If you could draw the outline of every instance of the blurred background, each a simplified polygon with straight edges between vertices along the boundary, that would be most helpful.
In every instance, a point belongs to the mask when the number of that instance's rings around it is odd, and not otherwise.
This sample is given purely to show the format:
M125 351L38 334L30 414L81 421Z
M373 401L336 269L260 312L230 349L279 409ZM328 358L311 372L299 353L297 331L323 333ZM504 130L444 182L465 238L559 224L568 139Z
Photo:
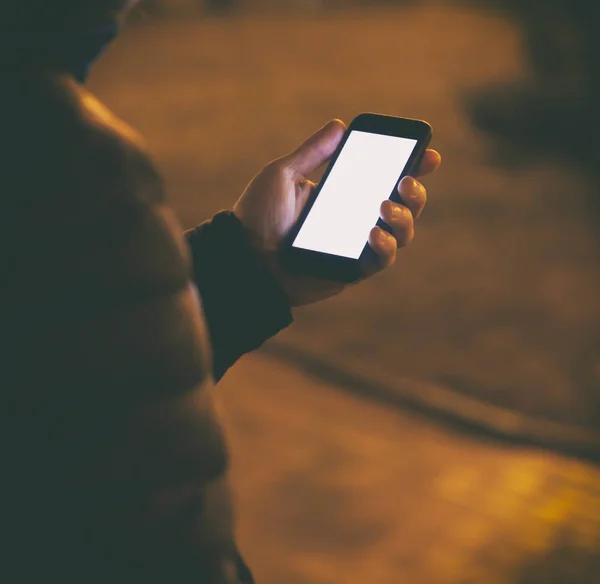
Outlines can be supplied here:
M233 205L252 176L267 162L291 150L332 117L350 120L363 110L426 119L434 126L433 146L445 157L440 171L426 180L430 201L413 245L401 253L396 267L332 300L298 311L295 325L236 366L218 389L231 438L242 548L264 584L394 583L431 584L597 584L600 580L600 216L599 170L600 4L584 0L497 0L464 2L416 0L146 0L132 15L121 37L94 70L90 86L118 114L144 133L164 172L171 199L186 229Z

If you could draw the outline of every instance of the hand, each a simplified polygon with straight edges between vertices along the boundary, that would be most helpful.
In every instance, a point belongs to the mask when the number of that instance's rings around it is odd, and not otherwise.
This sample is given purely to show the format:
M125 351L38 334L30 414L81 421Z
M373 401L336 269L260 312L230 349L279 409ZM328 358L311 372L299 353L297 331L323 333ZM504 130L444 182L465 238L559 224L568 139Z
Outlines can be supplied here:
M340 120L333 120L318 131L295 151L270 163L252 180L232 210L245 227L251 240L260 251L268 267L288 297L292 306L306 305L335 295L343 290L347 285L287 271L279 264L277 252L283 240L298 220L303 208L316 186L305 177L331 159L347 129ZM378 261L369 275L392 265L395 261L397 249L410 243L414 236L414 222L421 214L426 203L426 191L422 184L409 176L401 181L398 189L403 205L387 200L381 204L381 218L392 228L393 236L377 226L372 229L369 236L369 243L377 255ZM427 150L419 171L419 175L428 174L436 170L442 159L435 150Z

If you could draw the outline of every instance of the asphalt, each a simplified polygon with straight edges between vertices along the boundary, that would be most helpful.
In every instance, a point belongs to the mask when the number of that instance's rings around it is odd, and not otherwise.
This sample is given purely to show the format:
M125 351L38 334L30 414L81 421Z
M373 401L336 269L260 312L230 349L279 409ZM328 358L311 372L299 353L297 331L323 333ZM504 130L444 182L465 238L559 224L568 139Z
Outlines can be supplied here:
M600 577L600 467L540 449L521 447L463 432L424 416L389 407L350 394L336 384L326 383L272 357L257 353L244 357L215 389L233 452L232 473L238 515L240 544L260 583L319 584L358 583L397 584L597 584Z

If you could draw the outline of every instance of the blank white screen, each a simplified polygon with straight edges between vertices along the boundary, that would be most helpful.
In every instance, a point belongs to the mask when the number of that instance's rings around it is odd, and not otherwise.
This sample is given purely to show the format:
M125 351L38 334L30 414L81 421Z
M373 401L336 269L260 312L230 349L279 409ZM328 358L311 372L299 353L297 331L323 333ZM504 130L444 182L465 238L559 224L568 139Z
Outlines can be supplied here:
M295 247L356 259L360 257L368 238L369 233L379 219L381 203L391 195L416 145L417 140L358 131L352 131L298 234L293 243Z

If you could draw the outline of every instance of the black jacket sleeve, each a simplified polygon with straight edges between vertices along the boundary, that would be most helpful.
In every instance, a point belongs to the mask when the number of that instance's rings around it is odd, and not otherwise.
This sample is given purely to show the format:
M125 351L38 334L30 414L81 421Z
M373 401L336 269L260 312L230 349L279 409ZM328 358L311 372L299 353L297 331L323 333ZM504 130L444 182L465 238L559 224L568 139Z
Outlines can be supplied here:
M239 219L231 211L222 211L211 220L186 233L187 240L191 248L194 278L202 298L213 349L215 379L219 380L232 365L243 355L257 348L274 335L291 324L292 316L288 299L275 280L263 265L258 254L250 242Z

